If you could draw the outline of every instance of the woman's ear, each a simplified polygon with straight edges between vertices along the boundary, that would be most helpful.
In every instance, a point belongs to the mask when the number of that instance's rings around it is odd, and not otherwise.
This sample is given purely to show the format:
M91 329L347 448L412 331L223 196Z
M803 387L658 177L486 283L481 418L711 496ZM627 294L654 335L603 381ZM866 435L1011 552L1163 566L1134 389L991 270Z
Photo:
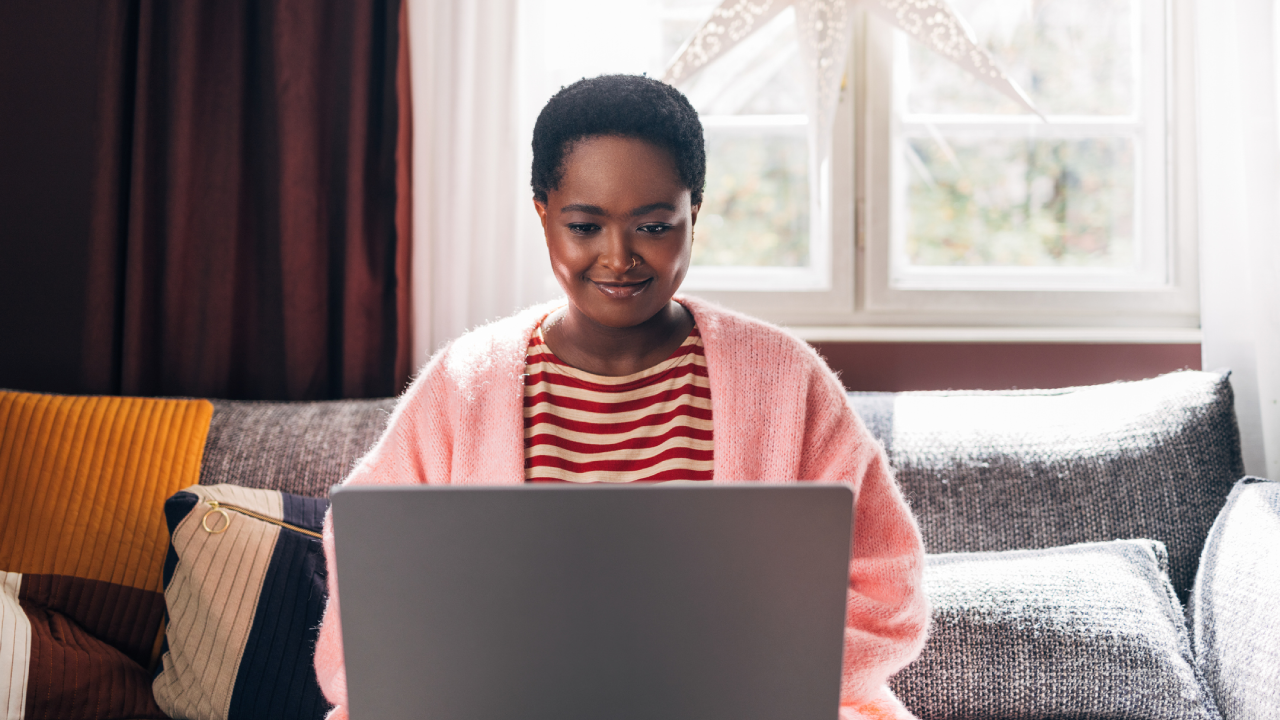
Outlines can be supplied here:
M699 204L691 206L691 226L695 226L700 208L700 202Z
M546 235L548 226L548 220L547 207L546 203L535 198L533 201L536 211L539 216L544 232L544 236Z

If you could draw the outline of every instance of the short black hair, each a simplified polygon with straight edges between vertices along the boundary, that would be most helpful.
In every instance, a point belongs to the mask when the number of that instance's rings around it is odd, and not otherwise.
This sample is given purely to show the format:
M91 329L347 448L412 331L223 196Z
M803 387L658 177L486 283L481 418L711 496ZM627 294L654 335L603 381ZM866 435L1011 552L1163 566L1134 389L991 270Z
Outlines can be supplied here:
M558 188L564 172L563 161L576 141L591 136L619 136L645 140L670 152L675 161L680 180L691 191L691 205L701 203L705 183L706 163L703 129L696 111L686 97L672 86L648 77L632 75L603 75L581 80L563 88L547 102L535 123L532 142L533 156L531 182L534 198L545 204L548 191Z

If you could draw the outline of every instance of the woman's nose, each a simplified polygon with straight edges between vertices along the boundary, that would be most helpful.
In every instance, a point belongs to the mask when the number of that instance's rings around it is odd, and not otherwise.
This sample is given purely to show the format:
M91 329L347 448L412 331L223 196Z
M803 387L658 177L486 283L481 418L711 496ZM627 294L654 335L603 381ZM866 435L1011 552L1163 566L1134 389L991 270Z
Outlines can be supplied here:
M621 275L630 269L634 264L632 260L633 253L623 231L615 230L606 234L606 244L599 258L598 262L615 274Z

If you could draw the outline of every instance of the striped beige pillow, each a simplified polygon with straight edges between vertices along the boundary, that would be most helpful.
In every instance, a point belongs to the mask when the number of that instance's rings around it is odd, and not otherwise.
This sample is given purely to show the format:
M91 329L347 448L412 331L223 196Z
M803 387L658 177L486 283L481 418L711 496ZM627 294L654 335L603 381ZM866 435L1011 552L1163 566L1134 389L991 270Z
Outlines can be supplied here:
M199 720L225 720L229 718L322 718L329 708L317 684L313 663L314 644L326 597L325 563L319 533L329 501L231 485L193 486L172 496L164 506L172 540L164 571L167 630L160 671L152 685L158 705L171 716Z

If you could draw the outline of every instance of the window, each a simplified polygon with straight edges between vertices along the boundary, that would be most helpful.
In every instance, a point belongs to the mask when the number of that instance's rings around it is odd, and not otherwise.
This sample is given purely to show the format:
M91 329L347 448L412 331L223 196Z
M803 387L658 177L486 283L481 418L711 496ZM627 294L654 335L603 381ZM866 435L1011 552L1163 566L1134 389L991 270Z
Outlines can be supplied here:
M698 224L691 271L685 287L695 290L814 290L827 285L828 241L824 224L816 222L822 210L810 186L809 125L793 8L786 9L680 86L698 110L704 126L708 159L707 185ZM663 4L664 55L669 61L719 2L666 0Z
M1185 4L1153 0L953 0L953 5L1045 117L1044 121L873 18L864 37L865 109L862 139L866 148L860 314L872 324L1198 327L1193 226L1184 167L1190 152L1186 124L1177 123L1188 93L1174 81L1187 60L1173 32Z
M1181 0L952 0L954 6L1048 120L1035 116L873 15L855 9L852 42L828 166L813 169L794 12L784 11L680 85L703 117L708 147L707 185L686 289L778 322L810 326L1197 326L1193 225L1181 209L1187 190L1175 171L1190 152L1176 122L1181 88L1170 84L1183 59L1172 34ZM542 103L561 86L584 76L610 72L661 74L682 44L701 26L719 0L521 0L522 131L526 138ZM541 247L541 231L532 220L522 242ZM526 283L554 293L550 271L539 265L540 283ZM579 38L574 44L553 46L543 41L553 35Z
M891 283L896 287L1075 289L1160 286L1167 282L1166 247L1165 66L1163 12L1141 13L1140 0L1076 0L1039 3L957 0L955 7L962 11L1047 118L1043 121L943 58L898 35L894 55L894 203Z

